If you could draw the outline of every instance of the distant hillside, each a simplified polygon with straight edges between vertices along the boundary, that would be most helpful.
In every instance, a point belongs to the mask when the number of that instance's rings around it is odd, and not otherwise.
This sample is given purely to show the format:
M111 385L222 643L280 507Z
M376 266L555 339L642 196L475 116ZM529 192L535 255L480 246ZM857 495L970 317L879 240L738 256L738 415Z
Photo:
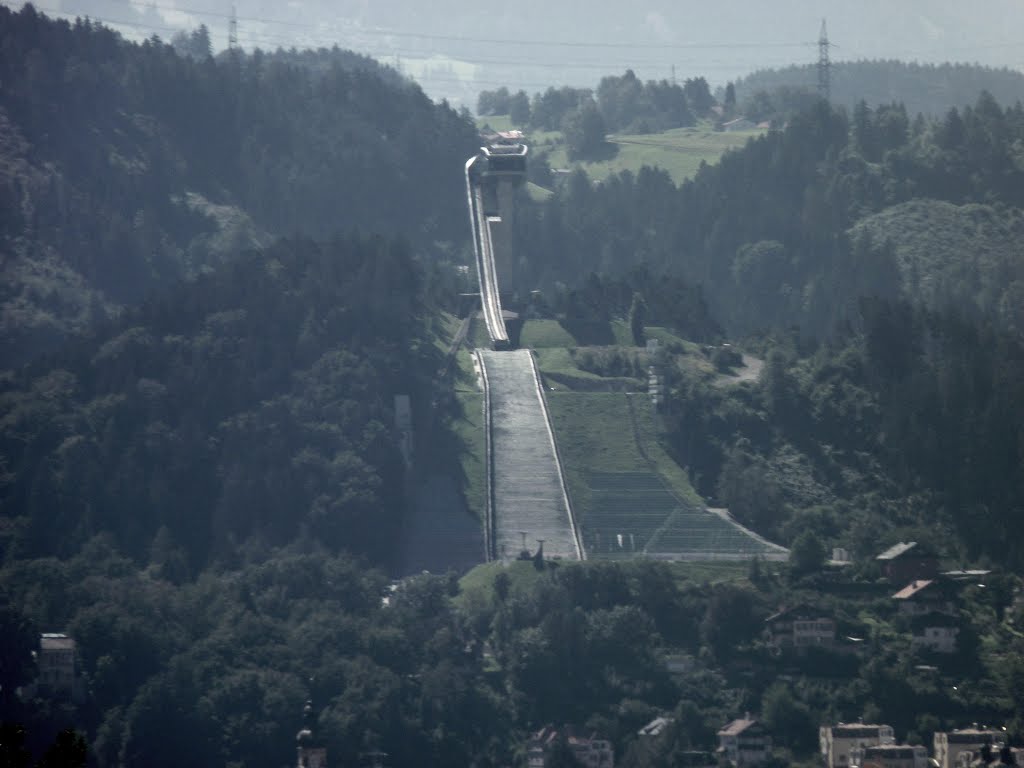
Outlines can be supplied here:
M18 13L0 6L0 248L3 280L0 296L0 353L5 363L19 361L174 280L198 272L219 261L225 251L267 243L267 235L306 234L317 238L356 228L404 235L420 248L436 249L465 238L460 168L476 144L474 126L446 106L434 105L416 86L362 58L340 52L189 58L154 38L140 45L129 43L107 28L85 21L56 23L27 6Z
M888 60L835 62L831 71L831 90L833 103L851 108L862 99L872 106L897 102L904 104L909 115L923 114L942 117L951 107L962 108L975 103L981 91L986 90L999 102L1011 106L1024 96L1024 73L1004 68L998 69L971 64L922 64ZM735 82L737 101L742 105L759 91L773 92L781 88L805 89L814 92L817 86L817 70L813 64L775 69L760 70Z

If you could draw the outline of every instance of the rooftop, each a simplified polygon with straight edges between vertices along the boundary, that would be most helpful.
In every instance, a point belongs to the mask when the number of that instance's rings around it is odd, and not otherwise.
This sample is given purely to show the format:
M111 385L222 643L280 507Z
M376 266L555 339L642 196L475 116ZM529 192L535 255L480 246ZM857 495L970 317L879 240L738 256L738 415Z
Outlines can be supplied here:
M892 730L890 726L882 724L848 723L838 723L830 727L833 736L845 738L858 737L878 736L881 730L884 729L888 732Z
M970 744L975 743L989 743L997 737L1004 736L1000 731L975 727L960 729L951 731L946 734L947 740L950 743Z
M917 546L917 542L900 542L894 545L877 556L876 560L886 561L896 559Z
M771 622L788 617L798 618L802 617L811 618L831 618L829 614L821 609L802 603L788 608L782 608L776 613L765 619L766 622Z
M637 731L638 735L643 736L656 736L662 733L667 726L673 722L672 718L658 717L653 720Z
M918 595L929 587L933 582L933 580L915 580L899 591L892 596L895 599L903 600L912 598Z
M741 718L732 721L717 732L719 736L728 735L738 735L757 723L756 719Z
M40 647L44 650L75 650L75 640L63 633L43 633L40 638Z

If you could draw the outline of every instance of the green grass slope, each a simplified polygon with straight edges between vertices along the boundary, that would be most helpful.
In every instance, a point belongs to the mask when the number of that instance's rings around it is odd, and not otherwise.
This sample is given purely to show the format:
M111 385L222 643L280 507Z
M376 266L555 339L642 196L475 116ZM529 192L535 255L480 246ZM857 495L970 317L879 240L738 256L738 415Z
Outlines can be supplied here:
M549 406L569 489L589 557L614 559L641 556L698 560L735 559L776 554L772 548L722 517L707 511L682 470L658 445L656 419L648 396L640 394L550 391Z

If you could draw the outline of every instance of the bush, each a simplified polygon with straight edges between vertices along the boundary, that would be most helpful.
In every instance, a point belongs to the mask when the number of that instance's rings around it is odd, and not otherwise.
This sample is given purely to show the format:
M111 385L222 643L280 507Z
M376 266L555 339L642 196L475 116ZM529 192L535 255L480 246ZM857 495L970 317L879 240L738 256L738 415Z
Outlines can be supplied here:
M728 373L734 368L743 365L742 355L731 347L723 346L714 349L711 354L710 358L715 367L719 372Z

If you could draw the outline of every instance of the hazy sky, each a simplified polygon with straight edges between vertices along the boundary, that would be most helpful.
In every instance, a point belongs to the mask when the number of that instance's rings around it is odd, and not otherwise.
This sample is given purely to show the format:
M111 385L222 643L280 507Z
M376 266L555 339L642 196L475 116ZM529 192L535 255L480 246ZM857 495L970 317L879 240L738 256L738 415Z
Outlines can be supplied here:
M429 93L473 104L476 90L505 84L532 92L558 84L595 85L600 76L632 68L645 79L677 77L705 76L715 86L758 69L817 61L817 40L822 18L827 18L832 60L887 58L925 62L964 61L1024 70L1024 0L818 0L715 0L640 0L630 3L607 0L518 0L504 4L453 0L235 0L239 38L243 48L338 45L375 56L418 78ZM39 0L38 9L68 15L86 15L113 23L130 38L158 34L167 40L176 29L208 24L217 49L226 45L231 0Z

